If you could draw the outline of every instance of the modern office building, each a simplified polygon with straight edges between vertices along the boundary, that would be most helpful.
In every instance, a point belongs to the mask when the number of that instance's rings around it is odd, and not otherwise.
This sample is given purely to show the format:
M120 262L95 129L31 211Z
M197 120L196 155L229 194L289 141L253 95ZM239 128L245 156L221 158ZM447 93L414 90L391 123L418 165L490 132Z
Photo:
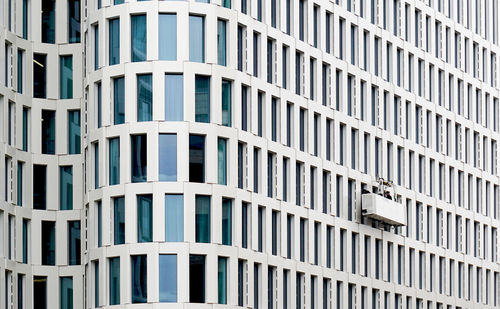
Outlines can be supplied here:
M336 309L441 309L492 308L500 306L499 232L500 227L499 108L499 6L497 0L239 0L168 1L102 0L0 0L0 306L7 309L170 308Z

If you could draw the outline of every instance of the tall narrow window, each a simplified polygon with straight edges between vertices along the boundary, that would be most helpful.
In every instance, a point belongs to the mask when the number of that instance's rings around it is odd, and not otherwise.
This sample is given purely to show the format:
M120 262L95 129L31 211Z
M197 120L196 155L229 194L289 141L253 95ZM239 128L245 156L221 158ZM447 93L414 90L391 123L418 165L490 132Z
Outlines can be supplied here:
M120 20L119 18L115 18L113 19L109 19L109 65L112 65L120 63Z
M222 120L221 124L230 127L231 125L231 109L232 105L231 86L231 81L226 80L222 80Z
M68 154L80 154L81 150L81 143L80 120L80 110L76 110L72 111L68 111Z
M28 151L29 133L29 108L25 107L23 107L22 122L22 150L24 151Z
M60 166L60 186L59 190L60 194L59 200L60 204L60 210L73 210L73 177L72 166Z
M28 29L29 27L28 22L29 16L28 18L29 12L29 0L23 0L22 3L22 23L23 27L22 34L22 38L26 40L28 39Z
M131 135L131 178L132 182L147 182L147 137L146 133L141 135Z
M46 66L47 54L40 54L34 53L33 56L33 96L36 98L46 98L46 88L47 90L46 80L47 76L46 71ZM48 1L50 0L43 0Z
M189 255L189 301L192 303L205 303L205 281L206 279L205 274L206 270L205 263L206 257L202 255Z
M189 182L205 182L205 136L195 135L190 135L189 140Z
M95 84L95 88L96 114L96 124L97 128L100 128L102 125L102 91L101 82L99 82Z
M147 303L147 255L133 255L131 258L132 271L131 269L132 277L131 281L132 289L132 303Z
M42 37L42 43L55 43L56 6L56 0L43 0L41 6L42 18L41 16L42 27L41 31Z
M109 305L115 305L120 304L120 257L109 258Z
M73 278L71 277L60 277L60 309L73 309Z
M138 233L137 236L137 240L139 243L144 242L152 242L153 226L153 199L151 194L147 194L145 195L137 195L137 229Z
M142 74L137 76L137 121L141 122L142 121L152 121L152 103L153 99L152 86L152 74Z
M210 210L211 206L210 205L210 196L197 195L195 201L196 199L195 220L195 224L196 242L205 243L210 243L211 235L210 231L211 227L210 220L211 222Z
M165 194L165 242L182 242L184 239L183 234L184 224L183 195L179 194Z
M117 138L113 138L109 139L109 185L113 185L121 183L120 182L120 141L119 137L115 137Z
M218 184L225 185L227 185L227 166L228 168L227 159L227 140L223 138L218 138Z
M124 77L117 77L113 79L113 118L115 126L116 125L125 123L125 94Z
M196 75L195 78L195 122L201 122L210 123L210 76L206 76Z
M183 121L183 75L175 74L165 74L165 121Z
M248 130L248 117L249 113L248 106L249 108L248 101L248 87L244 85L242 85L241 90L241 128L244 132ZM259 136L262 136L262 96L260 92L258 95L257 110L258 108L258 130Z
M56 256L55 239L55 221L42 221L41 224L42 225L41 232L41 249L42 265L55 265Z
M221 304L227 304L227 276L227 263L228 258L224 257L218 257L218 303Z
M24 192L23 194L24 182L24 176L23 178L24 172L24 163L20 161L18 161L17 166L17 205L22 206L23 204L23 198Z
M159 60L177 60L177 18L176 14L159 14L159 35L158 39L159 49Z
M142 14L140 15L132 15L131 18L131 62L145 61L147 57L147 27L146 14Z
M98 70L99 68L99 25L97 24L93 27L94 31L94 70Z
M177 302L177 255L173 254L159 254L159 302Z
M24 69L23 70L24 64L24 51L20 49L18 49L17 56L17 92L21 94L23 93L23 85Z
M205 62L205 41L204 16L198 16L191 15L189 18L189 60L193 62Z
M114 238L114 245L125 244L125 199L122 195L122 197L115 197L113 200L113 220L114 228L113 226Z
M33 168L33 209L46 209L46 189L47 185L46 170L46 165L35 165L34 163Z
M37 304L37 309L46 309L47 307L47 277L45 276L33 276L33 303Z
M159 134L159 181L177 181L177 134Z
M81 265L81 238L80 225L80 221L68 221L68 265Z
M217 64L224 66L226 66L227 62L226 51L226 26L227 22L224 20L220 20L219 18L217 25Z
M96 226L97 232L96 231L97 236L97 247L101 247L102 245L102 218L102 200L101 202L100 200L96 202L95 216L97 217L97 223L96 221L97 228Z
M41 134L42 138L42 154L55 154L55 115L55 111L47 110L42 110L42 130Z
M232 200L227 198L223 198L222 201L222 244L225 245L232 245Z
M80 22L81 19L80 14L81 5L80 0L69 0L68 3L68 43L80 43L80 33L81 29Z

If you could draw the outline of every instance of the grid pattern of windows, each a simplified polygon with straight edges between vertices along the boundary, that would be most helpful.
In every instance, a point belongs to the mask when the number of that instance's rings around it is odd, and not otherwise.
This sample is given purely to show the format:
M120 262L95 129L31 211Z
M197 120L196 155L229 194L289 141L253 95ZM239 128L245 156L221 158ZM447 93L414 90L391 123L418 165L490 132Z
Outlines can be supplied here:
M169 0L158 7L140 6L121 0L67 1L67 10L60 10L54 0L42 0L40 5L23 0L20 7L6 0L0 26L7 35L0 37L0 180L0 287L0 298L7 308L31 308L31 298L38 308L81 308L84 301L90 307L144 303L214 303L256 308L463 308L500 306L499 238L500 176L498 143L500 136L498 9L497 1L338 0L330 2L314 0L226 0L220 1L198 0L185 7ZM362 193L376 192L378 177L394 182L393 198L405 212L406 226L391 229L362 216ZM40 15L31 7L41 7Z

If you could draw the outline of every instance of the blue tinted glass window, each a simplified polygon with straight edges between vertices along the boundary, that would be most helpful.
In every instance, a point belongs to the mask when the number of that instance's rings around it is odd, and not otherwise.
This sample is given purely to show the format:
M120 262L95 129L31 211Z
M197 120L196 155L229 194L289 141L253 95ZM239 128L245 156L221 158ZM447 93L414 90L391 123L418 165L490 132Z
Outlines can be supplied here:
M132 261L132 303L147 303L147 255L138 255L136 256L131 256Z
M160 254L159 257L159 302L177 302L177 255L171 254Z
M97 113L97 126L99 129L102 125L102 89L100 81L99 83L96 83L96 105Z
M94 187L95 189L99 188L99 145L100 144L96 143L94 145Z
M124 197L116 197L113 199L114 205L114 214L113 218L114 222L114 245L125 244L125 201Z
M217 48L218 64L224 66L225 66L227 61L226 58L226 21L222 20L218 20L217 44Z
M184 218L183 213L183 195L177 194L166 194L165 197L165 242L181 242L184 240L183 235Z
M225 257L219 257L218 260L218 303L221 304L227 304L227 258Z
M132 62L145 61L147 57L147 26L146 15L144 14L142 15L135 15L131 16L131 45L132 51L131 58Z
M147 181L147 135L143 134L144 135L135 135L131 136L131 162L132 182L143 182Z
M60 186L59 190L60 194L60 210L73 210L73 179L72 166L60 166Z
M125 96L124 81L124 77L113 78L113 107L114 123L115 125L124 123L125 119Z
M225 245L231 245L232 243L232 201L231 199L223 198L222 201L222 244Z
M120 183L120 142L119 138L111 138L113 139L109 139L109 183L110 185L114 185Z
M210 121L210 76L204 76L196 75L195 78L195 122L204 122L209 123Z
M152 100L153 102L152 93L152 74L144 74L140 75L137 75L137 121L152 121Z
M68 221L68 265L81 265L81 238L80 225L80 221Z
M110 19L109 22L109 64L112 65L120 63L120 21L119 17L114 19Z
M189 16L189 60L193 62L205 62L205 41L204 20L204 16Z
M73 307L73 278L71 277L61 277L60 280L60 309L72 309Z
M231 82L223 79L222 84L222 125L227 126L231 126Z
M22 144L23 142L22 150L24 151L28 151L28 115L29 111L28 108L24 107L23 108L23 112L22 119L23 123L22 124L23 131Z
M56 4L56 0L42 0L42 6L41 10L42 16L42 43L55 43L55 21L56 9L55 11Z
M42 154L55 154L55 111L47 110L42 110L42 133L41 131L42 138Z
M169 74L165 74L165 121L183 121L183 75Z
M22 206L23 204L23 175L24 163L20 161L18 161L17 166L17 205Z
M23 93L23 77L24 73L23 66L23 61L24 53L22 50L18 49L17 58L17 92L19 93Z
M95 26L94 27L94 68L96 71L99 67L99 26L97 25Z
M210 221L210 196L197 195L195 199L196 206L195 213L195 224L196 242L205 243L209 243L211 238L210 227L211 226Z
M68 154L80 154L81 150L81 146L80 117L80 110L74 111L68 111Z
M27 219L23 219L22 232L22 251L23 249L22 255L23 253L22 260L23 258L23 263L26 264L28 263L28 232L29 234L28 225L28 221Z
M138 233L137 237L139 242L152 242L152 230L153 226L152 215L152 195L137 195L137 227Z
M60 99L71 99L73 96L73 71L72 66L73 68L72 62L73 58L70 54L69 56L60 56Z
M227 140L219 137L218 142L218 184L225 185L227 184Z
M23 0L22 14L23 32L23 36L22 34L23 39L27 39L28 37L28 0Z
M109 258L109 299L110 305L115 305L120 304L120 257Z
M177 60L177 21L176 14L159 14L159 38L158 42L159 46L159 60Z
M97 201L96 205L97 219L97 246L100 247L102 246L102 203L101 201Z
M177 181L177 138L176 134L159 134L159 181Z
M80 0L69 0L68 3L68 43L80 43L80 18L81 20L80 13L80 6L81 8Z

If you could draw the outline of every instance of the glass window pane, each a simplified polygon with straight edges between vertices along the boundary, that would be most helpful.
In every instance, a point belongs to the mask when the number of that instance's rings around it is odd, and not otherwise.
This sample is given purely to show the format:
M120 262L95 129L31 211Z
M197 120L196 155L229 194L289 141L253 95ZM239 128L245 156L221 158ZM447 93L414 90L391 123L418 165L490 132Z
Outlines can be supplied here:
M159 181L177 181L177 134L159 134Z
M146 61L147 51L147 26L146 15L145 14L141 15L131 15L131 43L132 53L131 58L132 62L142 61Z
M114 218L114 245L125 244L125 200L123 196L121 197L116 197L113 199L114 203L114 212L113 210L114 215L113 220Z
M55 154L55 111L47 110L42 110L42 120L41 118L42 124L42 154Z
M80 144L81 140L80 123L80 110L74 111L68 111L68 132L68 154L81 154L81 146Z
M46 209L46 165L33 165L33 209Z
M227 258L223 257L219 257L218 260L218 303L221 304L227 304Z
M23 0L22 5L23 3L22 10L22 19L23 31L22 38L26 40L27 38L28 40L28 0Z
M131 256L132 260L132 303L147 303L147 255L138 255L136 256Z
M196 242L206 243L210 242L211 235L210 230L210 196L196 195L196 211L195 218L196 222L195 226L196 236Z
M97 201L96 205L97 211L97 246L100 247L102 246L102 203L101 201Z
M73 181L72 166L60 166L60 186L59 190L60 194L60 210L73 210Z
M97 126L99 129L102 125L102 96L101 83L99 82L100 83L96 83L96 98L97 108L96 106L97 112Z
M56 4L56 0L43 0L42 3L41 13L42 15L41 22L42 20L42 43L55 43L55 32Z
M139 243L142 242L152 242L152 231L153 227L152 218L152 195L137 195L137 226L138 234L137 238Z
M120 304L120 257L109 258L109 289L110 305L115 305Z
M47 56L44 54L40 54L34 53L33 56L33 96L36 98L46 98L46 60Z
M94 70L97 70L99 67L99 26L97 25L95 26L94 27Z
M22 234L22 242L23 258L23 263L26 264L28 263L28 241L29 241L28 237L29 233L28 226L28 221L27 219L23 219Z
M80 225L80 221L68 221L68 265L81 265L81 238Z
M113 101L114 123L115 125L124 123L125 113L125 94L124 81L124 77L113 78Z
M47 277L43 276L34 276L33 279L33 303L37 303L37 309L46 309L47 307Z
M131 135L131 162L132 182L147 182L147 135L143 134L144 135Z
M183 75L167 74L165 76L165 121L183 121Z
M205 274L206 270L205 263L206 257L202 255L190 255L189 276L189 301L192 303L205 303L205 281L206 277Z
M94 188L97 189L99 188L99 143L94 143Z
M189 56L190 54L189 60L193 62L205 62L205 44L204 21L204 16L189 16Z
M28 139L29 135L28 116L29 112L28 108L24 107L23 106L22 125L23 132L22 141L23 144L22 149L24 151L28 151Z
M109 65L112 65L120 63L120 21L119 17L114 19L110 19L109 22Z
M42 259L42 265L55 265L55 257L56 253L55 248L55 222L51 221L42 221L42 233L41 237L42 241L41 255Z
M99 307L100 306L99 297L100 286L99 283L99 263L97 259L94 263L93 261L94 267L94 305L95 307Z
M222 244L225 245L232 245L232 201L231 199L223 198L222 201Z
M73 278L71 277L61 277L60 280L60 308L63 309L72 309L73 307Z
M232 100L231 93L231 82L223 79L222 84L222 125L231 127L231 98Z
M141 75L137 75L137 119L140 123L140 121L151 121L152 119L152 74L143 74Z
M118 137L117 138L113 138L109 139L109 184L112 185L119 184L120 182L120 141Z
M181 242L184 240L183 235L184 218L183 213L183 195L179 194L166 194L165 197L165 242Z
M218 184L225 185L227 184L227 140L219 137L218 142Z
M205 182L205 136L194 135L190 135L189 140L189 182Z
M177 255L173 254L159 254L159 300L161 302L177 302Z
M159 47L159 60L177 60L177 21L176 14L159 14L159 37L158 41Z
M218 25L217 40L218 64L224 66L226 65L226 21L222 20L218 20Z
M68 20L69 18L68 25L68 43L80 43L80 9L81 5L79 0L69 0L68 5Z
M18 161L17 166L17 205L22 206L23 204L23 175L24 163L20 161Z
M209 123L210 121L210 76L203 76L197 75L195 78L195 122L202 122Z
M17 54L17 92L21 94L23 93L23 76L25 73L24 74L23 64L24 52L20 49L18 49Z

